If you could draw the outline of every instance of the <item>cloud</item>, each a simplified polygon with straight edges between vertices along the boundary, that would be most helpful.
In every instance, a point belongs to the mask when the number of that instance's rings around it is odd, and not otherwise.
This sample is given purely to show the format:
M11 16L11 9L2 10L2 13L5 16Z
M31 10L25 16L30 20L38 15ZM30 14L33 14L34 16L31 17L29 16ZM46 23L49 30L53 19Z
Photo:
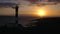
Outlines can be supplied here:
M37 2L38 1L40 0L25 0L31 2L33 4Z
M20 0L20 6L27 6L31 4L30 2L22 0Z

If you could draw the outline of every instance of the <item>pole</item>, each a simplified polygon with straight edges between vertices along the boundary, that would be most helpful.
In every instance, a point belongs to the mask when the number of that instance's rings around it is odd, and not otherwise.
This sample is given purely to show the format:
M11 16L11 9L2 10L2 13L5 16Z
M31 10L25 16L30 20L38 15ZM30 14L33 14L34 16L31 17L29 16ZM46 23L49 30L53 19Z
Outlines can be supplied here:
M17 25L18 23L18 6L16 5L15 11L16 23Z

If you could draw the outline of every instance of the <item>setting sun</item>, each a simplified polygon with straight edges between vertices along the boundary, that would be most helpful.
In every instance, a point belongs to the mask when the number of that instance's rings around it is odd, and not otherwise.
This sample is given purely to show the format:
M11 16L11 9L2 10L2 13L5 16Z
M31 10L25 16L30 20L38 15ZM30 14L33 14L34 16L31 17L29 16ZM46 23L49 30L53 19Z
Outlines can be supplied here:
M38 10L37 14L42 17L42 16L46 16L46 14L44 10Z

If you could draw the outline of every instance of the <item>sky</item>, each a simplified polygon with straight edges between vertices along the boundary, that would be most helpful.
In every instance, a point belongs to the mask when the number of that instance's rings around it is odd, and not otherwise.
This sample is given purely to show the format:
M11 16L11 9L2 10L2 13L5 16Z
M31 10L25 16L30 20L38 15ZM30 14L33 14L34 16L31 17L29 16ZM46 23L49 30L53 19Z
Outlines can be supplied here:
M43 10L47 15L45 16L60 16L60 4L54 5L49 5L41 6L37 6L37 4L32 4L32 3L28 1L20 0L19 11L18 15L19 13L19 15L23 14L26 15L24 14L29 15L36 15L38 10ZM10 15L8 16L12 15L15 15L15 10L12 8L0 8L0 15Z

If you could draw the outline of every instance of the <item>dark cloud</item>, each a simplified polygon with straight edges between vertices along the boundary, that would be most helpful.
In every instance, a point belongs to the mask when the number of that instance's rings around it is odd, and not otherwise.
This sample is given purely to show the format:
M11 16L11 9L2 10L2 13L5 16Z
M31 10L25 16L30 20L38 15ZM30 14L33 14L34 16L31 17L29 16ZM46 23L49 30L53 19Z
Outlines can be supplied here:
M31 2L32 3L36 3L38 1L45 1L47 0L26 0L27 1ZM46 1L52 2L60 2L60 0L49 0Z
M54 2L60 2L60 0L49 0L47 1Z
M32 3L33 4L34 4L38 1L40 0L26 0L24 1L28 1Z

